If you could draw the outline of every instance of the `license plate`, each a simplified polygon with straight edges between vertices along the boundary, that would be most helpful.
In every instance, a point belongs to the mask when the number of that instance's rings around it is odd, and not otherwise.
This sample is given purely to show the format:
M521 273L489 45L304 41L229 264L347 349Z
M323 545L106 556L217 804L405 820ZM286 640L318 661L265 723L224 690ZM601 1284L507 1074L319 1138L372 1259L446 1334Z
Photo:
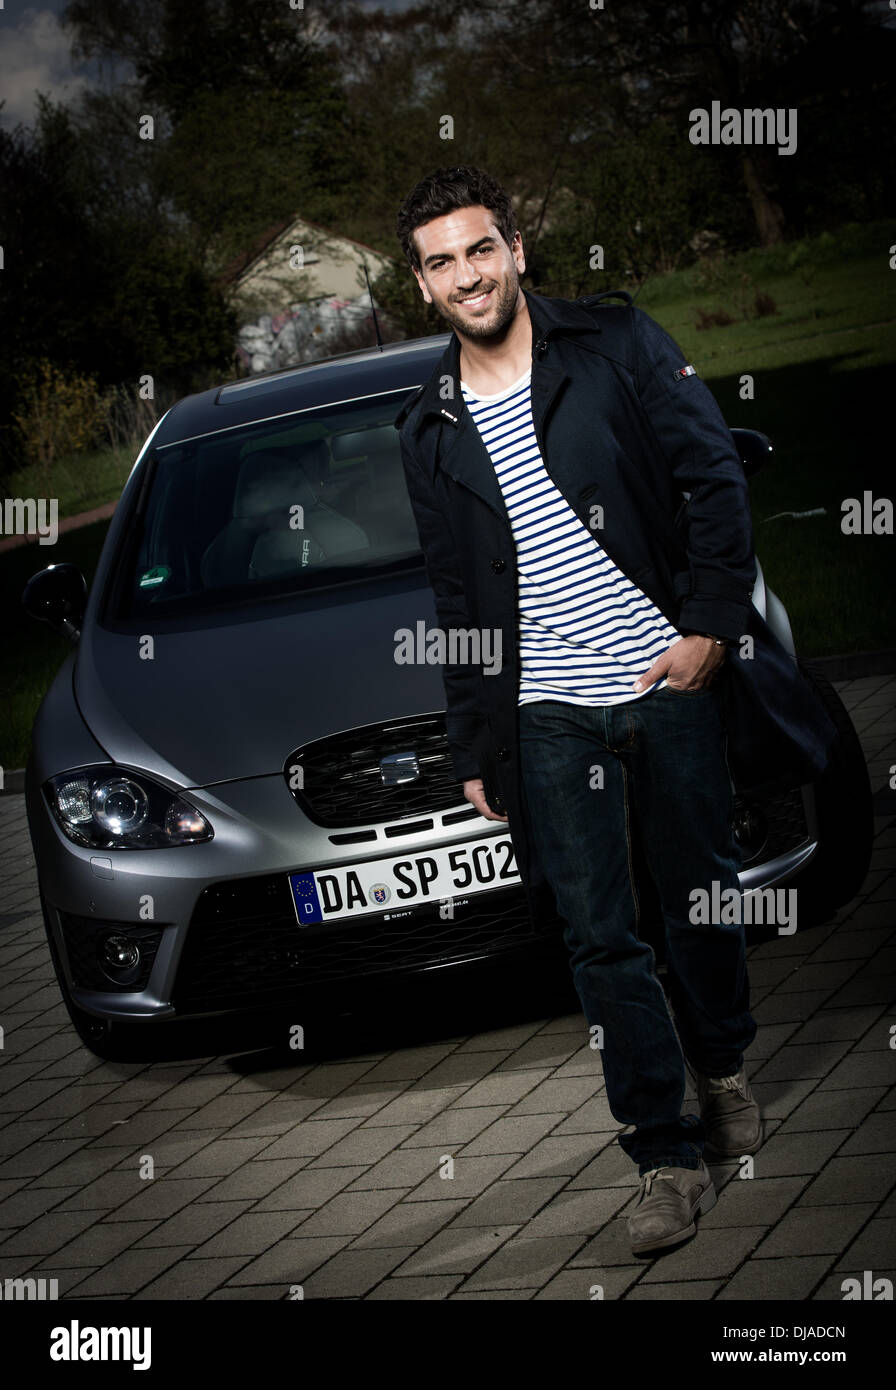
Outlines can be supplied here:
M338 866L319 871L294 872L288 876L298 923L304 925L334 919L389 912L391 908L398 909L512 885L520 882L510 835L495 835L457 846L369 861L351 866Z

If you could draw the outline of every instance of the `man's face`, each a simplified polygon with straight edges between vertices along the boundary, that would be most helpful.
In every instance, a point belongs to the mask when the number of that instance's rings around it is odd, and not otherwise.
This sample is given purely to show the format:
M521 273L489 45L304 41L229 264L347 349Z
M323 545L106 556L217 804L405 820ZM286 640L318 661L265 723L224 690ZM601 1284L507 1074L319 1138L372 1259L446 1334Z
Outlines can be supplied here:
M415 274L425 299L462 335L479 339L500 334L515 313L520 293L519 276L526 269L520 234L516 233L510 248L504 240L489 211L480 205L461 209L433 220L417 228L414 235L422 269Z

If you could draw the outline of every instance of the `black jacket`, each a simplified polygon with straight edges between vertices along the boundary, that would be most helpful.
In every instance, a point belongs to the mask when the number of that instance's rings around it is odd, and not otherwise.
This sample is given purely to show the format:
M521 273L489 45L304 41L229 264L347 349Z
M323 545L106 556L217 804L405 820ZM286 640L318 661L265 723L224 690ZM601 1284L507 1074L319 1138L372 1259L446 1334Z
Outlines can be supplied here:
M718 679L726 713L729 770L740 786L814 777L824 768L836 730L793 658L773 635L750 600L756 574L747 484L733 438L709 389L695 373L680 374L687 361L671 337L647 314L634 306L547 298L524 290L533 327L532 406L535 431L547 471L566 500L609 556L679 631L713 632L739 644L728 650ZM441 628L500 629L503 667L497 675L471 664L445 666L446 721L453 771L459 780L479 776L502 792L523 882L540 881L519 774L517 717L519 677L516 547L494 466L462 398L459 380L459 339L454 335L429 381L407 401L396 421L407 482Z

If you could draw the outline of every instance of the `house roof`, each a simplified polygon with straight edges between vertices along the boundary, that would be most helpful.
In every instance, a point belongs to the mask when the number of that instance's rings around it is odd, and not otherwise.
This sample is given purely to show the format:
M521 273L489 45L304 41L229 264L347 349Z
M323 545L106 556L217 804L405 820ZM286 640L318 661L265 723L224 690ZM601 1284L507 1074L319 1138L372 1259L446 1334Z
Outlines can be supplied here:
M239 280L252 265L291 227L299 222L322 233L327 237L371 253L379 258L383 258L383 253L368 245L346 236L331 231L324 227L297 214L270 225L250 242L246 248L229 262L215 279L215 285L222 286L231 284Z

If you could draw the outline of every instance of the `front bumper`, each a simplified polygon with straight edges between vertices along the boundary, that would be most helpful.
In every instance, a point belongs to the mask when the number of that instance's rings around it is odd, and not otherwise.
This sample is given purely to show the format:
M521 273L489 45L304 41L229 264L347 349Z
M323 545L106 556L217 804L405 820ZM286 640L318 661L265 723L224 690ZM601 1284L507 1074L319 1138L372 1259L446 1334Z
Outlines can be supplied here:
M312 824L300 811L280 775L189 791L188 796L213 822L214 840L177 849L97 853L72 844L60 831L39 788L26 778L26 804L48 921L71 1001L86 1012L108 1020L185 1019L268 1008L327 997L389 980L545 957L565 959L559 919L533 923L523 887L513 886L456 897L454 918L444 921L437 903L298 927L287 878L296 869L319 869L396 852L396 823L368 826L362 836ZM814 854L817 847L812 788L787 792L759 808L763 824L761 851L740 871L741 886L747 893L785 884ZM421 853L490 833L490 826L465 803L413 820L398 848ZM105 980L97 964L97 940L110 931L140 940L142 973L129 984Z

